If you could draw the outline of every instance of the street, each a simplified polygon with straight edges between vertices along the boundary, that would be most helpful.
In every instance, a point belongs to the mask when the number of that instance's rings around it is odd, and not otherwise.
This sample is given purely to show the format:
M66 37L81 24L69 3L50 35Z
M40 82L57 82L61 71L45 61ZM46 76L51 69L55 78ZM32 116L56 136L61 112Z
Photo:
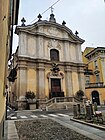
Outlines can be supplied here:
M16 137L17 135L16 129L14 123L14 122L18 120L25 120L23 121L28 120L34 120L42 118L45 119L51 119L62 125L75 131L79 133L80 134L85 135L85 136L94 140L104 140L105 138L105 130L101 130L97 128L96 128L86 125L76 122L75 122L69 119L73 117L72 115L73 114L69 112L71 111L66 110L62 110L60 111L54 111L56 112L52 111L48 112L44 111L21 111L15 112L15 116L11 116L11 120L7 120L8 125L7 126L9 127L6 129L8 129L8 133L9 133L9 129L13 125L15 132L12 132L14 136L14 133L16 133Z

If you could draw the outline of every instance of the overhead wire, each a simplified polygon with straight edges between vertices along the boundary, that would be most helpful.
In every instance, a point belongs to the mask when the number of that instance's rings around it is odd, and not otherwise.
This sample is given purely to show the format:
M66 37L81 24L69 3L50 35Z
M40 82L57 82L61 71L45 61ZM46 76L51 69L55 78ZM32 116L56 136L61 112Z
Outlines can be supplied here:
M61 0L57 0L56 2L51 5L51 6L41 13L41 15L42 15L48 11L50 9ZM34 20L30 22L30 23L34 22L37 18L34 19Z

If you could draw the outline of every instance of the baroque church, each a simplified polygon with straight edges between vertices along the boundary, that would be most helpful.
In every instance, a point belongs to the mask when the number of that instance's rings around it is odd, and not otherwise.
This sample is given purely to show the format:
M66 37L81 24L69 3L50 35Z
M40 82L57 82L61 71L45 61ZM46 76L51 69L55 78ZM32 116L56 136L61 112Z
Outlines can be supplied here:
M84 43L84 40L79 37L77 33L73 34L73 32L66 26L66 22L64 21L63 20L62 24L57 23L53 13L51 13L48 21L46 20L41 20L42 17L39 13L38 20L38 21L31 25L25 25L25 19L23 18L21 26L17 26L15 32L18 35L19 39L19 44L16 51L14 55L14 62L16 66L17 64L17 80L16 78L14 85L13 90L12 92L17 96L17 100L24 96L27 91L31 91L35 93L37 99L50 99L54 97L66 97L75 96L76 92L80 90L85 91L84 70L84 65L82 61L81 45Z

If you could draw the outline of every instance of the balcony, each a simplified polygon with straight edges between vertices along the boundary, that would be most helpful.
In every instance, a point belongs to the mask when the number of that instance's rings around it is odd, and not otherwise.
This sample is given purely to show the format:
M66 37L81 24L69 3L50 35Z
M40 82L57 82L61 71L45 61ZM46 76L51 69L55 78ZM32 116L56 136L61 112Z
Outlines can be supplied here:
M98 68L98 66L96 66L94 72L93 70L94 74L98 74L100 72Z
M84 69L84 75L93 75L93 70L89 69Z
M85 88L100 88L105 87L103 84L103 82L100 82L96 83L87 83L85 84Z

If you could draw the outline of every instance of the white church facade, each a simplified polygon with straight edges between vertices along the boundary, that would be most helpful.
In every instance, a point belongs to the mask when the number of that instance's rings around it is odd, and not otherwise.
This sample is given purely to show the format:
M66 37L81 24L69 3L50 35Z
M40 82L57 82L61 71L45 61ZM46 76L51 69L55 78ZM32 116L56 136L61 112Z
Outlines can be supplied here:
M82 61L81 46L84 42L85 41L76 35L78 34L73 34L73 32L67 27L66 26L64 20L62 24L58 24L55 19L53 14L51 14L49 20L50 21L45 20L41 20L41 15L39 15L39 20L33 24L31 25L25 25L24 22L21 26L17 26L16 29L15 33L18 35L19 39L19 45L14 56L15 62L16 65L17 63L17 79L16 79L14 84L13 91L12 91L17 97L17 99L21 98L21 96L25 96L26 91L31 91L35 93L38 100L39 99L46 99L44 98L50 99L54 97L68 97L73 96L77 93L76 92L80 90L85 91L84 70L84 65Z

